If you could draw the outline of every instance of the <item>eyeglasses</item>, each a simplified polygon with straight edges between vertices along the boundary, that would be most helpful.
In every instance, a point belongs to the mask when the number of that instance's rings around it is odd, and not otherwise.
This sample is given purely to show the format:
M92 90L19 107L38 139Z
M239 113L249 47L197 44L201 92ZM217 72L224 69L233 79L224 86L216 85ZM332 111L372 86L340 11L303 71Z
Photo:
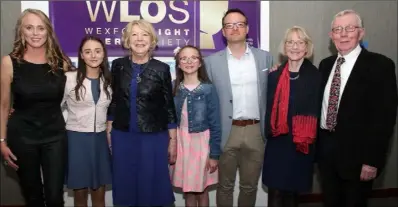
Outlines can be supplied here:
M194 56L192 57L184 57L180 58L180 62L185 64L186 63L190 62L189 61L193 63L195 63L199 61L199 57Z
M358 26L354 26L350 25L345 27L340 26L333 28L332 27L332 32L336 34L338 34L344 31L342 30L345 30L347 32L352 32L356 30L358 28L362 28Z
M286 41L285 43L287 47L294 47L292 46L297 45L297 47L301 48L305 47L306 43L306 42L301 40L297 41L289 40L290 41Z
M234 23L225 23L224 26L225 29L232 29L236 26L238 28L242 28L246 27L247 23L246 25L246 22L238 22Z

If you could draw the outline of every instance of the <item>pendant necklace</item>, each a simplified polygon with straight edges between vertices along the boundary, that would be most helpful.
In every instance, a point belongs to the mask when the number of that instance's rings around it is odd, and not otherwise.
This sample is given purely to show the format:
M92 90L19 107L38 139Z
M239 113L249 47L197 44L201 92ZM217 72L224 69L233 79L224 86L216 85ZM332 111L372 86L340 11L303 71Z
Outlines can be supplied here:
M293 78L291 77L289 77L291 81L292 80L297 80L299 77L299 73L297 76Z
M148 62L138 68L141 70L138 72L136 77L137 83L140 83L142 79L141 79L140 75L147 67L149 63L152 58L151 58L147 61Z

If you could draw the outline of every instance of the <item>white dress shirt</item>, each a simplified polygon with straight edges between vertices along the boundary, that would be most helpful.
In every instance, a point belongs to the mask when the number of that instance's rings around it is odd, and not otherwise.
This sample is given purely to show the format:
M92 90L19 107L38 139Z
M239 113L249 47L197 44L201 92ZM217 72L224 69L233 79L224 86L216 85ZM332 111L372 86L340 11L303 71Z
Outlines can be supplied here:
M338 54L338 56L335 62L332 70L329 76L328 81L325 87L322 104L321 119L321 128L326 129L328 129L326 125L327 112L331 83L334 75L338 57L344 57L345 61L341 66L340 68L341 80L340 89L340 93L338 102L338 106L339 106L344 89L346 85L348 79L354 66L357 59L362 49L359 44L358 44L356 48L348 54L344 56Z
M252 53L248 45L244 54L240 59L235 58L232 54L229 48L227 49L228 53L228 66L233 98L233 119L237 120L254 119L260 120L259 104L258 99L258 85L257 72L254 55Z

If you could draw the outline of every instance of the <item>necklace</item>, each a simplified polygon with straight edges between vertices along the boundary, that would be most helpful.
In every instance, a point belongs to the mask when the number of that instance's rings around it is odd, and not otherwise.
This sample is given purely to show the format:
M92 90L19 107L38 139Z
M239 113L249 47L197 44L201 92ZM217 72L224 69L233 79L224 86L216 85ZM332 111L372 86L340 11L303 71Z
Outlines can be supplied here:
M297 80L299 77L299 73L297 76L293 78L291 77L289 77L291 81L292 80Z
M142 66L138 66L140 67L136 69L140 69L139 70L136 77L137 83L140 83L141 82L141 78L140 75L142 72L143 71Z
M141 66L138 66L140 67L136 69L139 69L139 73L138 71L136 78L138 84L139 83L141 82L141 76L142 72L146 69L149 63L152 58L148 58L150 59L144 64L136 64Z

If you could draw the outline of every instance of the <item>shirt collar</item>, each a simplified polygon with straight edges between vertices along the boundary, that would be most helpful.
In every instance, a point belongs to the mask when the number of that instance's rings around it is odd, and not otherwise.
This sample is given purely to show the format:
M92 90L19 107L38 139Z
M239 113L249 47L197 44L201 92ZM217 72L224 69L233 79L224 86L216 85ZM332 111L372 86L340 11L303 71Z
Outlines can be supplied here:
M339 52L338 57L343 57L347 60L348 59L352 59L358 57L360 53L362 50L361 46L358 44L356 48L346 55L342 56Z
M247 55L249 55L251 52L250 46L247 44L246 45L246 49L244 54ZM227 45L227 51L229 55L232 55L232 53L229 47Z

